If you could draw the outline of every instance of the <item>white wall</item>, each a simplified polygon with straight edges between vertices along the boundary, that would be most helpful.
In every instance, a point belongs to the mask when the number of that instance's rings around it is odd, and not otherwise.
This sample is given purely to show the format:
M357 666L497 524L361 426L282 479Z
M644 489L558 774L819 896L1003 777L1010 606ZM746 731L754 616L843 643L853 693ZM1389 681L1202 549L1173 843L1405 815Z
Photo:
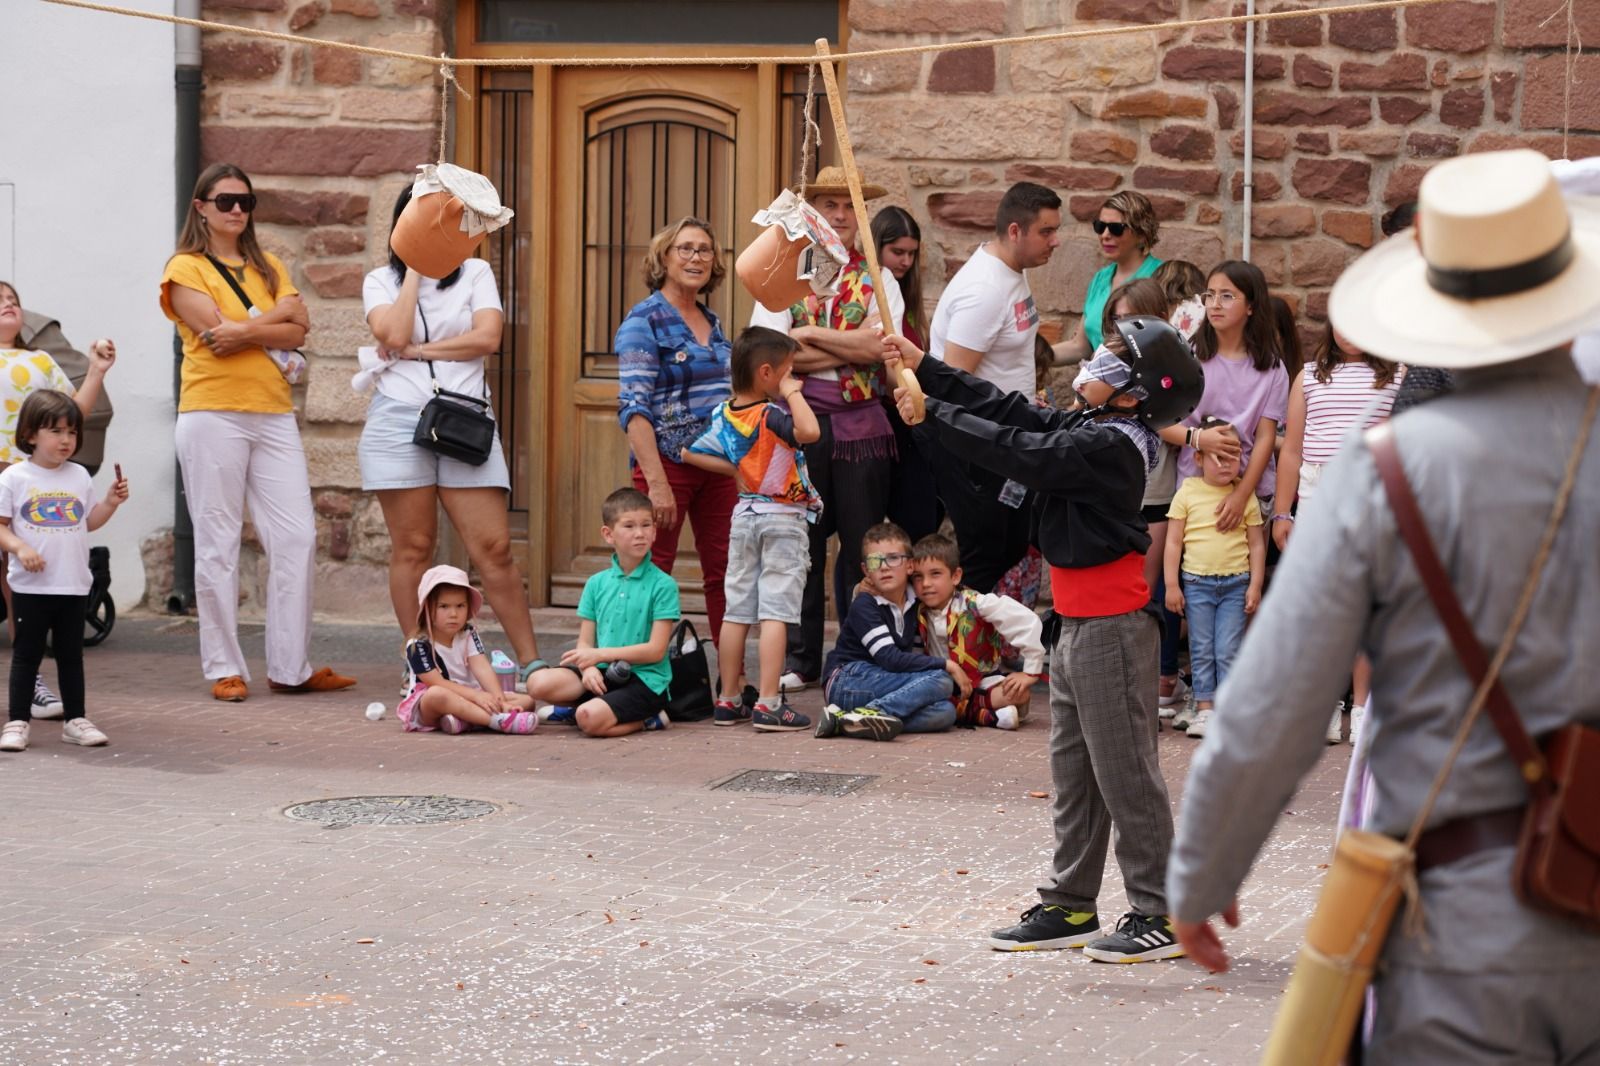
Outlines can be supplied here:
M174 489L171 327L158 307L158 280L174 240L174 27L169 24L14 0L0 1L0 36L6 57L4 105L0 123L0 188L0 229L0 277L15 282L26 307L58 318L68 339L81 350L101 335L116 340L119 359L107 382L115 405L98 489L109 485L112 462L120 462L130 482L131 500L93 540L111 546L114 597L119 607L133 606L145 593L138 543L153 531L172 524ZM172 0L118 0L124 6L171 14ZM14 233L7 201L14 205Z

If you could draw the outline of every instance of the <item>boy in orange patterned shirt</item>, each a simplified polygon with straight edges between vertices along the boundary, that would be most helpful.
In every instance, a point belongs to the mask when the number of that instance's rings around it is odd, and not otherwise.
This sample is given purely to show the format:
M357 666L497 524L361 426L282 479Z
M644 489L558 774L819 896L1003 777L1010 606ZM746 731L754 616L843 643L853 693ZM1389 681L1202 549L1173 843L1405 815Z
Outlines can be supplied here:
M810 563L808 526L821 513L822 503L807 475L803 446L820 438L819 423L790 372L798 345L787 335L762 327L749 327L734 342L731 358L732 398L717 408L707 431L681 454L685 463L736 478L740 495L732 520L725 585L727 605L718 642L722 694L714 709L714 725L732 726L746 719L743 707L725 696L737 692L750 625L759 622L759 699L750 717L758 731L788 731L810 728L810 719L788 707L779 689L789 625L799 624L804 586Z

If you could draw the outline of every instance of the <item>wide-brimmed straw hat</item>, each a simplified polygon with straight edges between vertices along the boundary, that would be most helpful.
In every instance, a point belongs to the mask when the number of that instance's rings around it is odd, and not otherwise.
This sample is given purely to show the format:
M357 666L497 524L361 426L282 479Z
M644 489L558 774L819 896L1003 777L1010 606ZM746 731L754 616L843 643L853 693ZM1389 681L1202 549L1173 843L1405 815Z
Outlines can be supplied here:
M477 616L483 605L483 598L480 592L473 587L467 573L459 568L449 565L438 565L427 570L420 579L417 592L419 605L418 625L426 630L430 623L427 613L428 596L434 589L442 585L458 586L466 589L469 599L469 619Z
M807 199L820 195L835 195L848 196L849 192L846 173L842 167L834 165L822 167L814 180L806 183L805 194ZM871 200L886 195L886 188L863 180L861 184L863 200ZM797 184L794 189L797 194L801 191Z
M1419 192L1416 232L1399 233L1362 256L1339 278L1330 296L1329 314L1335 328L1362 350L1387 359L1441 368L1466 368L1504 363L1558 347L1600 323L1600 200L1564 200L1548 159L1536 151L1525 149L1463 156L1440 164L1425 176Z

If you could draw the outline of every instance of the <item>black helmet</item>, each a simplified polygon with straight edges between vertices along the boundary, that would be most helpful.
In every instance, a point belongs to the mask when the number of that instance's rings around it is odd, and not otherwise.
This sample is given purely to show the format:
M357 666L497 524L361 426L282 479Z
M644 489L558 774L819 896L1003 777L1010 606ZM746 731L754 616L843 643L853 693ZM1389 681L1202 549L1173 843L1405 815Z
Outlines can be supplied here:
M1137 388L1145 393L1132 413L1151 430L1157 431L1180 422L1196 408L1203 393L1204 373L1187 340L1164 319L1152 316L1128 316L1114 320L1114 327L1127 348L1123 358L1131 367L1131 380L1117 392L1125 393Z

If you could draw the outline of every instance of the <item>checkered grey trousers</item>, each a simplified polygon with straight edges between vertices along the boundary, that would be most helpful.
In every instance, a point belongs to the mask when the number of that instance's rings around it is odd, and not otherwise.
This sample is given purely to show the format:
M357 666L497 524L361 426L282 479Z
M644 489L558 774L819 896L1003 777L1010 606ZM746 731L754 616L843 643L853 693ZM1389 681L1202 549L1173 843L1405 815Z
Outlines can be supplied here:
M1144 915L1167 914L1165 887L1167 860L1173 838L1173 817L1157 757L1159 650L1159 626L1152 613L1143 610L1102 618L1064 618L1051 657L1050 691L1051 723L1050 763L1055 795L1053 813L1055 840L1053 880L1038 889L1044 903L1081 911L1096 911L1111 830L1116 828L1116 853L1131 908Z

